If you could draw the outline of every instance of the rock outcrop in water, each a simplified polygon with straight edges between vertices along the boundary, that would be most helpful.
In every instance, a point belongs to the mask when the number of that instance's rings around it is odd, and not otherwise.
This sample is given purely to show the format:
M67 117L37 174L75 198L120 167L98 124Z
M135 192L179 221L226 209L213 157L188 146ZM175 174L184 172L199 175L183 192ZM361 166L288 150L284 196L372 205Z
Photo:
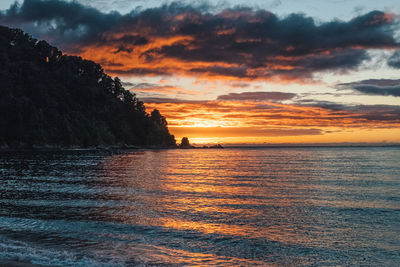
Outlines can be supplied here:
M207 146L205 145L201 147L197 147L190 144L189 139L187 137L183 137L180 144L179 143L179 148L184 149L197 149L201 148L206 149L221 149L224 147L220 144L213 145L211 146Z
M131 93L123 88L118 77L114 79L104 73L102 67L94 62L83 59L79 57L63 55L61 51L44 41L39 41L19 30L0 26L0 147L33 147L37 146L66 147L129 146L148 146L167 147L176 146L174 136L169 133L166 120L156 109L150 115L146 113L144 104Z
M179 148L184 149L196 148L194 146L190 145L189 139L187 137L183 137L179 146Z

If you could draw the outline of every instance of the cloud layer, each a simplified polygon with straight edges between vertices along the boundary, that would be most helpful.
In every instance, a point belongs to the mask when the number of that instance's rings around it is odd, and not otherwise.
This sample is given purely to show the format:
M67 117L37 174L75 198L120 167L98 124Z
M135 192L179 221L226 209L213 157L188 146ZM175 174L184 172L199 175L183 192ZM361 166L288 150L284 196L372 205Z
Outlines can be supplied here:
M391 96L400 97L400 80L384 79L370 79L356 82L339 84L338 87L340 88L351 89L358 92L369 95L374 95Z
M199 84L195 90L187 90L188 83L174 83L174 79L158 84L159 77L147 77L136 82L124 83L126 88L138 93L148 109L157 108L168 118L169 125L175 134L184 133L189 128L200 136L303 136L307 135L320 136L332 131L344 129L398 129L400 125L400 107L389 105L348 105L304 99L306 93L260 92L264 88L253 86L253 81L261 85L266 81L291 82L312 82L316 74L322 72L341 73L357 69L370 59L368 49L394 51L387 63L391 67L400 69L400 45L395 32L398 27L398 16L378 11L360 15L348 21L317 21L303 14L292 14L282 17L265 10L240 7L214 11L212 6L204 4L189 5L178 2L151 9L136 9L124 15L116 12L107 13L72 1L50 0L26 0L20 5L16 4L0 14L0 24L21 28L37 38L44 39L69 53L93 60L101 64L109 74L127 76L159 76L198 77L208 80L223 80L220 88L214 87L211 101L182 100L186 97L192 99L202 93ZM375 79L337 85L341 89L350 89L362 94L400 96L400 80ZM259 92L250 92L253 87Z
M230 93L226 95L222 95L218 96L217 100L228 100L247 101L281 101L288 100L293 98L297 95L293 93L275 92L244 92L240 93Z
M400 106L386 105L346 105L329 102L307 102L295 104L285 104L268 101L240 101L236 100L226 101L189 101L173 99L146 99L148 103L146 105L150 108L155 107L163 112L168 118L169 126L200 127L237 127L268 128L285 127L294 128L298 127L315 128L337 127L342 128L392 128L400 126Z
M311 80L314 73L324 71L336 71L341 72L355 69L369 58L367 50L372 48L383 49L399 48L399 44L394 37L394 27L396 23L393 15L377 11L358 16L349 21L333 21L318 23L313 19L302 14L291 14L285 17L280 17L266 10L259 10L242 7L227 9L216 13L212 12L212 7L205 5L189 6L178 2L156 8L141 10L133 10L124 16L116 12L106 13L77 3L57 0L25 0L22 5L14 5L0 15L0 23L11 26L20 27L37 37L45 39L67 51L101 63L109 73L121 75L173 75L204 76L212 79L221 78L292 80Z

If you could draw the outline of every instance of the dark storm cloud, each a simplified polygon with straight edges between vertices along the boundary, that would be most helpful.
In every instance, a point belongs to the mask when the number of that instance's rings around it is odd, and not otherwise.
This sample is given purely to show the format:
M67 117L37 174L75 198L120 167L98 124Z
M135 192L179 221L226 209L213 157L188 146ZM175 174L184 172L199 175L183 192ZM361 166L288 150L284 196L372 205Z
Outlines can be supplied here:
M374 95L391 96L400 97L400 80L382 79L372 79L366 80L356 82L339 84L336 86L341 89L351 89L358 92L369 95Z
M400 69L400 52L396 51L398 52L393 53L391 57L389 58L388 62L387 62L389 66L393 68Z
M88 7L75 2L67 2L59 0L25 0L22 5L14 5L0 14L0 23L9 26L20 27L39 38L44 38L68 52L77 52L100 45L109 47L110 57L118 53L133 54L146 63L159 62L170 59L178 60L181 64L172 65L164 68L153 68L149 66L126 66L111 69L116 74L158 75L163 74L185 73L189 75L220 76L253 79L266 79L276 77L283 79L310 79L315 71L342 71L354 69L361 65L363 61L368 60L367 49L374 48L383 49L400 47L394 36L394 27L396 23L392 16L379 11L375 11L356 17L349 21L336 20L317 24L313 19L302 14L291 14L285 17L279 17L265 10L240 7L214 12L211 5L187 5L178 2L155 8L133 10L124 16L116 12L104 13L94 8ZM161 38L174 40L173 37L184 37L183 40L157 43ZM389 61L389 65L396 66L396 61ZM190 65L197 62L207 63L200 65Z
M387 123L400 124L400 106L390 105L350 105L340 104L328 101L302 100L295 102L299 105L309 107L316 107L321 108L326 110L330 110L330 115L335 116L339 116L344 115L345 119L346 118L357 120L359 124L372 122L377 124L382 123Z
M221 95L216 98L219 100L224 100L243 101L249 100L252 101L279 101L288 100L293 98L297 95L293 93L275 92L244 92L240 93L232 93L225 95Z
M92 40L97 40L102 33L111 29L114 25L118 24L122 17L120 14L116 13L105 14L94 8L84 6L76 2L69 2L54 0L47 1L35 0L25 0L22 5L15 3L7 10L0 15L0 23L6 25L20 27L37 37L42 38L47 37L57 45L61 45L65 43L69 44L90 42Z
M363 114L359 116L367 120L367 121L384 122L395 122L400 123L400 106L384 105L371 105L369 106L365 105L363 106L359 106L357 107Z

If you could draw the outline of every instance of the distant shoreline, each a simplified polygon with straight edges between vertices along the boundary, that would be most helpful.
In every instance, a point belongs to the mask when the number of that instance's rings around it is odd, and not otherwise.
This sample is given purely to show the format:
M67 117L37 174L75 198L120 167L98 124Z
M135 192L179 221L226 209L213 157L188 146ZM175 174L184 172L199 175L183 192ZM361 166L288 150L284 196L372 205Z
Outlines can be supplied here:
M70 148L56 147L48 147L18 148L0 147L0 152L89 152L122 151L128 151L151 150L167 150L171 149L176 150L176 149L183 150L220 150L219 148L205 147L199 145L190 148L168 147L160 147L156 146L152 147L127 146L115 147L94 147L84 148L74 147ZM363 148L400 147L400 144L355 144L351 145L341 144L336 145L332 144L323 144L319 145L315 144L290 144L284 145L276 144L272 144L268 145L226 145L222 148L231 149L262 149L285 148Z
M400 147L400 144L271 144L267 145L226 145L225 148L303 148L332 147L332 148L336 147L340 148L341 147L390 147Z
M56 152L60 151L108 151L129 150L138 150L159 149L178 149L175 147L160 147L156 146L152 147L127 146L123 146L101 147L90 147L86 148L78 147L49 147L46 146L42 147L0 147L0 151L41 151L45 152L47 151L51 152L52 151Z

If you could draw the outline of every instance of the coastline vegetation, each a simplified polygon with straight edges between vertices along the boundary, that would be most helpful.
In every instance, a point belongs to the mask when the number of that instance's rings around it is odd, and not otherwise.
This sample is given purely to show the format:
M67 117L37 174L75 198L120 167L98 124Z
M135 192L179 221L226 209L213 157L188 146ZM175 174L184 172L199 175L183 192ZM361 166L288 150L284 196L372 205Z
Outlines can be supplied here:
M99 64L74 56L64 55L61 51L44 41L39 41L26 34L21 30L0 26L0 141L0 148L80 148L109 147L176 147L175 137L169 133L166 120L157 109L148 114L143 102L136 98L135 94L124 89L119 78L113 78L107 75Z

